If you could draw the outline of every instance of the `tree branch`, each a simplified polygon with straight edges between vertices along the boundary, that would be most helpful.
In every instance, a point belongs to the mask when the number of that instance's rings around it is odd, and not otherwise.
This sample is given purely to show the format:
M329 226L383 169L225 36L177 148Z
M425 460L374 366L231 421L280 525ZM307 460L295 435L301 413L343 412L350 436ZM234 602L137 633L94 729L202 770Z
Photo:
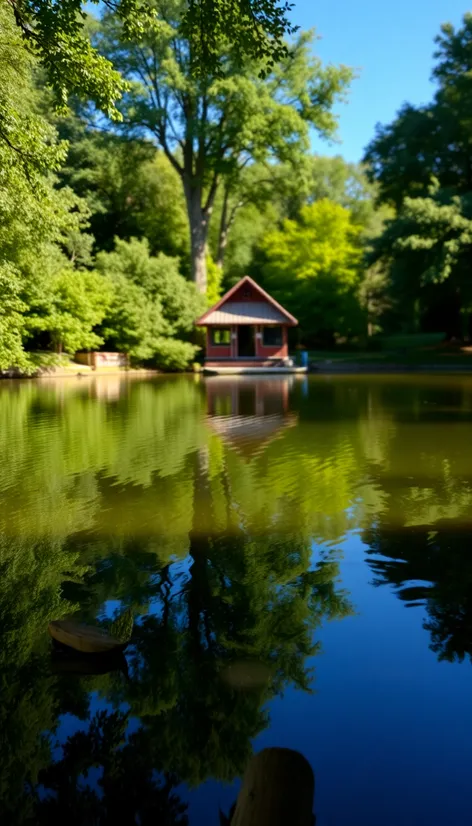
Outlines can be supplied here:
M206 216L210 212L213 206L219 182L219 176L217 172L214 172L208 195L205 204L203 208L203 212Z

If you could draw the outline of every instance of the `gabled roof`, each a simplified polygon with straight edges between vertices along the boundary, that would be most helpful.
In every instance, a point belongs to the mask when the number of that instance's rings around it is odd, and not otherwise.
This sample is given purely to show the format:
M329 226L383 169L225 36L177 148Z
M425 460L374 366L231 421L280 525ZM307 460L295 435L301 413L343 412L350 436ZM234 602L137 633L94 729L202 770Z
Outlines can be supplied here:
M237 324L286 324L290 326L297 326L298 320L286 310L251 278L246 275L235 285L212 307L208 310L195 322L197 326L203 326ZM261 297L261 301L235 301L231 302L230 298L245 284L251 285Z

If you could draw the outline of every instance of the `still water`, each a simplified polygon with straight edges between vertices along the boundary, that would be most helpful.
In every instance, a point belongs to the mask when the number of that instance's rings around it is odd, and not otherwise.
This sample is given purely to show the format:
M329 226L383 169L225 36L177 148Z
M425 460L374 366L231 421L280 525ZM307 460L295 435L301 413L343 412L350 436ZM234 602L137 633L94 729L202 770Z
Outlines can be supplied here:
M0 384L0 823L4 824L165 824L169 826L217 826L236 799L241 775L252 752L278 744L303 752L316 774L316 826L460 826L471 823L472 709L472 377L366 377L180 378L139 381L118 377ZM125 661L95 672L53 653L47 622L67 616L106 625L129 607L136 623Z

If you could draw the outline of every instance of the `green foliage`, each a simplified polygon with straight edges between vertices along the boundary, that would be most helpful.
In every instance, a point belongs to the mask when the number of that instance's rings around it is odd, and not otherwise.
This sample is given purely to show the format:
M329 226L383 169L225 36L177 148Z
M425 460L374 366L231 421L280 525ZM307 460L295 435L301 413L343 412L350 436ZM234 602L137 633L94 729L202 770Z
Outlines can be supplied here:
M112 299L105 318L102 329L103 338L111 349L126 353L134 360L138 362L151 360L155 352L155 343L156 331L165 325L160 305L152 301L147 297L142 288L128 280L125 276L118 274L113 276L110 282L112 286ZM98 267L102 266L99 258Z
M133 611L129 608L117 617L110 626L110 633L113 637L121 642L126 642L130 640L133 630L134 620Z
M57 143L55 131L39 113L39 96L33 85L33 61L27 53L7 6L0 9L1 23L6 35L0 46L0 105L3 132L0 136L0 165L2 169L0 184L0 289L2 296L0 315L0 369L16 368L28 372L34 368L25 350L25 343L39 325L41 331L50 331L56 342L72 347L90 340L91 330L100 315L94 293L94 277L85 273L74 276L73 265L63 254L65 249L78 266L87 256L87 237L82 234L87 219L83 204L68 188L56 192L50 172L55 169L64 155L65 147Z
M435 54L436 64L432 73L439 86L431 104L416 108L410 105L405 105L393 123L385 127L378 127L376 136L367 149L366 160L371 168L371 174L379 184L381 197L398 207L406 197L427 196L432 179L436 179L440 189L463 195L471 190L470 169L470 148L471 124L467 114L471 92L470 69L472 65L472 16L469 12L463 17L462 25L457 31L449 23L443 26L440 34L436 39L437 49Z
M170 338L190 332L194 321L203 311L205 305L203 297L199 296L194 285L185 280L179 273L179 261L160 253L156 258L150 255L148 241L133 239L129 242L116 239L115 251L110 253L101 252L97 257L97 268L112 284L113 296L103 324L103 337L136 360L152 361L161 369L184 369L194 357L197 348L187 342Z
M46 71L48 79L54 90L59 106L66 106L69 94L73 93L93 99L98 107L112 116L119 117L114 104L124 89L124 84L119 74L105 58L97 53L91 44L84 23L86 16L84 0L69 0L53 5L45 0L9 0L19 29L32 53L39 58ZM133 36L156 22L153 5L143 0L118 0L113 5L115 13L121 21L127 36Z
M396 303L393 313L409 331L420 328L447 330L450 335L469 335L469 318L472 306L467 263L471 248L472 189L471 170L471 121L467 114L472 96L471 76L472 68L472 15L466 13L460 28L456 30L450 24L444 25L438 38L433 75L438 85L432 103L422 107L404 106L393 123L385 127L379 127L375 138L367 149L366 160L370 165L372 178L377 182L382 200L395 206L399 215L388 223L383 234L374 245L373 259L381 262L389 275L392 297Z
M155 340L153 362L157 368L166 371L181 371L185 369L192 363L199 348L199 347L189 342L171 338L163 337L157 337Z
M102 272L111 276L122 275L135 285L141 287L147 297L160 303L165 321L165 326L161 333L171 335L190 331L200 309L205 306L204 301L198 294L194 286L179 274L179 260L160 253L156 256L150 255L148 240L132 239L128 242L116 238L115 249L112 253L102 253L97 256L97 265Z
M225 284L234 284L246 274L253 274L257 281L260 276L257 266L257 257L259 246L264 236L279 223L280 213L276 206L269 203L262 210L254 204L247 204L237 211L234 221L229 229L227 245L224 256L224 270Z
M299 221L285 220L282 229L267 234L263 241L262 247L267 260L262 269L265 284L278 300L298 317L304 336L315 336L329 340L336 336L352 335L362 329L363 318L358 299L361 258L360 238L361 228L355 225L348 210L327 200L321 200L310 206L302 207Z
M21 293L21 279L11 264L6 262L0 265L0 370L7 370L14 367L24 370L28 369L28 359L24 351L23 346L24 319L22 313L25 307L20 297Z
M160 252L181 257L185 263L189 252L188 237L188 221L180 179L169 161L149 143L134 137L126 139L118 135L89 127L79 114L57 120L58 133L70 143L66 163L59 173L61 183L71 187L77 195L86 200L90 211L90 231L94 237L96 250L112 250L115 237L126 239L147 237L152 255Z
M121 76L106 59L94 49L87 35L85 0L69 0L53 6L46 0L9 0L18 26L31 51L40 58L60 105L65 105L71 92L91 99L105 112L118 119L119 114L114 104L126 87ZM200 77L210 71L217 74L222 72L221 42L231 42L236 61L241 64L247 59L263 61L268 68L287 52L283 37L295 31L287 16L290 6L285 0L229 0L196 0L183 9L181 28L191 47L192 71ZM162 30L167 23L166 8L150 0L115 0L106 4L120 21L126 39L138 38L145 32ZM98 5L100 0L91 0Z
M261 74L269 69L288 52L283 36L294 34L297 28L289 22L288 13L291 9L291 4L282 0L262 0L256 3L252 0L230 0L226 3L219 0L192 0L182 20L182 31L190 39L193 67L199 77L210 70L220 75L224 70L224 63L221 53L221 42L231 43L237 63L242 66L248 59L262 62Z
M50 169L56 168L65 155L65 148L57 145L54 132L45 119L38 114L38 96L32 84L32 72L35 64L25 47L20 33L15 26L15 16L9 4L4 2L0 7L0 29L2 33L2 41L0 45L0 152L1 166L7 181L14 179L23 183L23 188L34 190L36 186L41 185L41 176ZM7 186L2 179L2 187Z
M209 254L207 260L208 283L207 288L207 293L206 297L208 306L211 306L216 303L221 296L222 292L222 280L223 276L222 269L218 264L217 265Z
M387 223L384 233L374 243L371 258L390 268L390 291L393 299L400 304L406 317L408 312L413 326L415 316L426 313L437 291L437 298L446 312L455 307L460 308L460 316L453 312L451 319L443 318L442 325L447 326L449 335L468 335L468 316L472 311L472 294L469 275L469 262L472 245L472 196L447 198L444 193L433 190L429 198L405 198L396 218Z
M47 291L44 297L44 302L30 308L26 323L30 336L36 331L49 331L54 349L59 353L64 351L72 354L81 349L95 349L104 342L94 330L102 322L111 299L111 291L109 283L100 274L83 270L74 270L71 266L57 271L47 282Z

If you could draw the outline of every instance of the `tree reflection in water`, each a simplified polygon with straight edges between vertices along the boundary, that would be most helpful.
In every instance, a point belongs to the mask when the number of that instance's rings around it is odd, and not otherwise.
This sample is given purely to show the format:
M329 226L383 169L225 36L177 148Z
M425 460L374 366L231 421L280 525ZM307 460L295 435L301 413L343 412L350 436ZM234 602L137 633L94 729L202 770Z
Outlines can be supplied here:
M428 615L423 626L431 635L431 648L441 660L462 662L466 658L472 661L472 556L469 551L470 547L471 528L464 525L460 526L453 520L441 520L431 525L389 530L381 526L367 534L371 553L383 558L368 561L375 575L375 585L390 584L407 606L424 606Z
M31 540L32 523L15 510L16 535L2 539L0 565L5 575L0 581L0 684L2 688L0 769L1 817L7 823L139 823L187 824L187 816L179 785L195 786L210 778L229 781L241 775L252 752L252 739L269 724L269 701L290 686L311 690L313 659L320 649L315 634L323 621L351 614L349 601L338 585L339 570L335 550L326 550L312 560L316 520L310 503L324 484L316 473L323 460L312 465L312 490L297 479L303 455L279 453L278 484L275 470L266 462L266 453L275 443L264 425L255 441L254 419L275 416L282 432L293 419L284 408L275 411L277 392L249 414L250 451L241 448L242 423L238 422L238 449L206 419L199 388L186 384L178 428L188 448L172 457L173 442L164 424L146 419L148 395L140 391L144 425L149 427L148 451L133 430L131 442L143 453L141 466L123 442L121 455L111 450L107 432L109 425L116 440L124 421L89 409L89 416L103 436L92 433L102 448L95 473L73 440L74 467L57 522L49 500L50 537L44 519L38 520L44 538ZM133 608L136 618L132 643L127 652L128 674L120 670L82 676L59 669L51 660L46 622L71 613L87 621L103 621L125 608ZM268 677L246 689L222 677L229 665L242 661L264 665ZM76 505L84 490L78 481L83 472L88 477L87 494L94 498L93 516L82 525ZM169 394L171 413L159 393L161 413L174 431L178 395ZM99 517L106 503L116 518L116 530L110 533L110 516ZM292 513L301 489L305 490L305 506ZM53 416L49 425L62 440L60 421ZM131 501L135 507L131 525L124 518ZM345 451L346 473L351 472L350 452ZM19 468L12 484L18 491L21 477ZM31 480L25 491L26 499L34 495ZM89 408L90 399L81 397L80 406Z

